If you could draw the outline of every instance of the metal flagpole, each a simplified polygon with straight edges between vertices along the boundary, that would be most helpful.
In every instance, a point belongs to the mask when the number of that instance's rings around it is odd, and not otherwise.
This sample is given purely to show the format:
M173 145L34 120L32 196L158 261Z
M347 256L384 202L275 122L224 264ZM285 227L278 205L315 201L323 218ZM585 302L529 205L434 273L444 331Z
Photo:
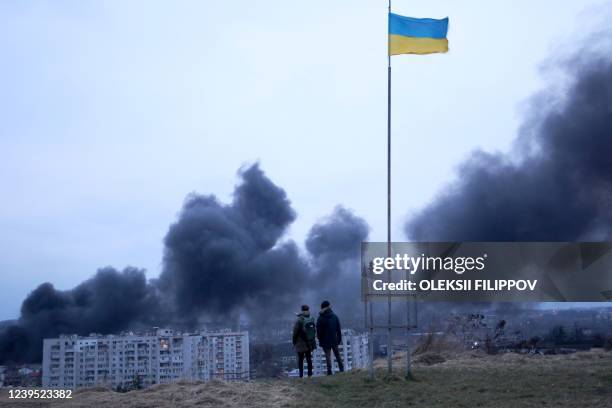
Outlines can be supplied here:
M406 343L405 368L405 379L412 379L411 366L411 345L410 330L413 324L411 316L411 311L412 299L410 298L411 294L408 294L406 300L406 326L405 339ZM406 270L406 280L408 281L410 278L409 272Z
M391 55L388 49L388 96L387 100L388 104L387 121L387 256L392 257L391 242ZM392 375L392 334L391 295L388 296L388 330L387 353L388 374ZM388 12L391 13L391 0L388 1ZM391 282L391 272L388 270L388 281Z

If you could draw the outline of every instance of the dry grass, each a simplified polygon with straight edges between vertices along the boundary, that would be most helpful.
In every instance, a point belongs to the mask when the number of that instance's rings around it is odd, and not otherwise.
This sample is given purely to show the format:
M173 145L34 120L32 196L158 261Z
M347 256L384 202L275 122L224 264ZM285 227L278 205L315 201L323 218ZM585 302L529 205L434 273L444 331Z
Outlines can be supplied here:
M313 393L315 404L329 400L331 407L414 407L443 408L450 407L521 408L550 407L573 408L612 408L612 352L594 351L565 355L550 356L507 354L492 356L480 351L458 354L448 360L431 366L415 364L413 381L404 380L400 371L388 378L384 369L377 369L375 381L364 380L363 374L358 378L351 373L341 380L340 376L330 379ZM386 361L381 361L376 365L386 367ZM402 367L400 361L394 366Z
M75 392L71 400L32 401L8 400L6 391L2 392L0 399L0 407L54 407L126 407L133 408L156 407L239 407L272 408L288 407L296 397L297 389L288 382L278 381L263 382L231 383L216 381L209 383L192 383L184 382L176 384L169 384L159 385L143 390L126 393L119 393L100 387L85 389Z
M307 406L350 407L419 407L436 408L458 407L512 408L557 407L612 408L612 352L592 351L575 354L550 356L506 354L491 356L479 351L448 355L446 360L430 365L414 364L414 381L405 381L399 371L389 378L383 369L376 369L376 379L370 381L364 371L357 371L326 378L260 381L245 383L181 383L173 385L161 385L145 390L120 394L101 388L88 389L76 393L71 401L9 401L5 390L0 392L0 407L197 407L272 407L303 408ZM439 351L427 351L418 356L433 355ZM385 367L385 361L380 361L376 366ZM402 367L401 360L395 366Z

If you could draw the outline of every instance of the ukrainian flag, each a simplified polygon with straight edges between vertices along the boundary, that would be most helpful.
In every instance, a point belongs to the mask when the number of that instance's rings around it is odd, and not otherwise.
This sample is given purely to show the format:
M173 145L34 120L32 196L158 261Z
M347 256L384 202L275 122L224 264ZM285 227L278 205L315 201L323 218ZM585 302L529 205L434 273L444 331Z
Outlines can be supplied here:
M389 55L444 53L448 51L448 42L447 37L449 18L441 19L415 18L397 15L393 13L389 13L389 30L388 49Z

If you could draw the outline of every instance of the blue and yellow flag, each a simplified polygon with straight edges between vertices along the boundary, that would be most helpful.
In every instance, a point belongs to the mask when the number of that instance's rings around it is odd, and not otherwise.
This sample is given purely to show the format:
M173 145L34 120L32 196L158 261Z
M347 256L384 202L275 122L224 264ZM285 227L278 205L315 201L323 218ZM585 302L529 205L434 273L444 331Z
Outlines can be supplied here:
M447 37L449 18L441 19L424 19L401 16L393 13L389 13L389 32L388 49L389 55L443 53L448 51L448 42Z

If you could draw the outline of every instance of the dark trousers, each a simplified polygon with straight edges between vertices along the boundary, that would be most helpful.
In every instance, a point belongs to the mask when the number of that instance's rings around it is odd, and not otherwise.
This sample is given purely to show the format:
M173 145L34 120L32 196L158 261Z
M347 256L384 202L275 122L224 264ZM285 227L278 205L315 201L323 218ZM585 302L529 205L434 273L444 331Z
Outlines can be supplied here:
M327 369L327 375L332 375L332 367L331 352L333 349L334 356L337 362L339 369L340 373L344 371L344 367L341 355L340 356L339 350L337 345L336 345L329 348L324 348L325 357L326 361Z
M303 352L298 352L298 360L299 376L303 378L303 372L304 358L306 358L308 373L308 377L312 377L313 368L312 357L312 353L309 349L309 351Z

